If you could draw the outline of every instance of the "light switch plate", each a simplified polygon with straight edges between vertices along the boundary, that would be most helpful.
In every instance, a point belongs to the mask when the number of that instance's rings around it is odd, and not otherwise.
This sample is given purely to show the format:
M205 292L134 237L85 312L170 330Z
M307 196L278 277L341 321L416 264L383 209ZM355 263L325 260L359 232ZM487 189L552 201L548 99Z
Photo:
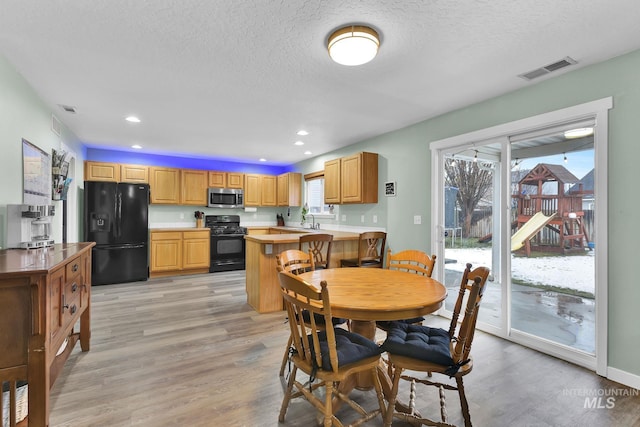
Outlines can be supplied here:
M421 216L419 215L414 215L414 224L418 225L421 224Z

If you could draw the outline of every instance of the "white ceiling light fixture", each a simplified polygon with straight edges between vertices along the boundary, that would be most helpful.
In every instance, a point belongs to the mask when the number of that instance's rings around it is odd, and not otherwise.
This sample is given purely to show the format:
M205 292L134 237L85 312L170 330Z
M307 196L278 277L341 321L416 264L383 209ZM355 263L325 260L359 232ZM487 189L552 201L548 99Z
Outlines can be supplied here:
M299 140L295 142L294 145L299 146L305 145L304 144L304 142Z
M124 119L127 121L133 123L140 123L140 119L138 117L134 116L129 116Z
M305 130L301 130L297 132L297 135L301 136L305 136L309 135L309 132Z
M367 26L357 25L350 25L341 28L332 33L329 37L327 46L329 54L333 61L339 64L349 66L355 66L364 64L371 61L377 54L380 43L378 33L373 29Z
M586 128L579 128L568 130L564 132L564 137L568 139L585 137L593 134L594 130L591 126Z
M142 149L142 146L138 144L135 144L131 146L131 148L136 149Z

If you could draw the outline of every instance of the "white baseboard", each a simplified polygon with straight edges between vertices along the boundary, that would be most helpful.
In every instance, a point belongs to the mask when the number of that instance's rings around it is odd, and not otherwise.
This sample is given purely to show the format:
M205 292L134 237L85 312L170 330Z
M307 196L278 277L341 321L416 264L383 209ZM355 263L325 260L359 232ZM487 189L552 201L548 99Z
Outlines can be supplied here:
M611 380L636 389L640 390L640 376L629 373L616 368L608 367L607 370L607 378Z

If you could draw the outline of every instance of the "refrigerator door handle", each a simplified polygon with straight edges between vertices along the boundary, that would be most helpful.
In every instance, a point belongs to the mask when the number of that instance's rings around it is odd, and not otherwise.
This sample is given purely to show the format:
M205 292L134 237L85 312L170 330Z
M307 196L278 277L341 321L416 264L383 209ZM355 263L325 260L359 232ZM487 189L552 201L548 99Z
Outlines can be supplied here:
M116 237L121 237L121 233L122 209L122 196L121 192L117 191L116 206L116 232L115 230Z

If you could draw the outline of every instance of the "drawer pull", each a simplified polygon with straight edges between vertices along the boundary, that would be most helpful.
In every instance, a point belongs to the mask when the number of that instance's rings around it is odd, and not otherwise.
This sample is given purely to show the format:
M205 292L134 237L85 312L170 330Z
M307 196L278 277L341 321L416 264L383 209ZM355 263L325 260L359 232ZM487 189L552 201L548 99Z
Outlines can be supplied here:
M74 264L72 268L72 272L74 272L74 273L78 271L79 268L79 264Z
M66 302L66 298L64 294L62 296L62 313L64 313L64 310L69 308L69 306Z
M71 290L74 294L77 291L78 287L76 283L73 283L71 287Z
M70 311L71 315L75 314L77 310L77 308L75 304L70 308Z

